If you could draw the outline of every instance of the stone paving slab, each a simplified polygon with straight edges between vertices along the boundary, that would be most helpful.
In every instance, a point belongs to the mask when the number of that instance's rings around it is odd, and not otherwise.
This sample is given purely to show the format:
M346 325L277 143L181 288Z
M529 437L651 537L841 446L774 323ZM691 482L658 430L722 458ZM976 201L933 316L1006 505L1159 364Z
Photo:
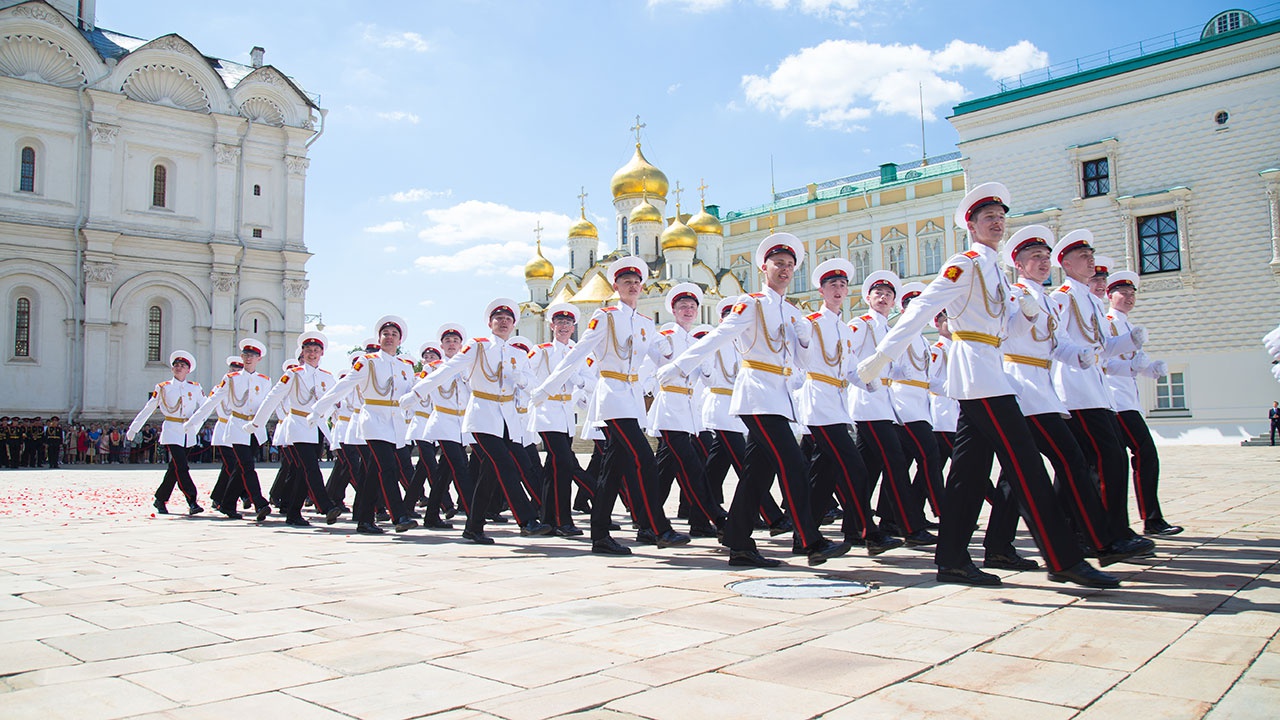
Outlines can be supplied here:
M628 558L593 556L584 540L520 538L514 525L492 525L493 547L460 543L455 531L356 536L350 522L292 530L274 515L264 523L154 514L148 500L161 468L77 468L0 473L0 714L0 718L211 718L215 717L533 719L904 717L973 718L1273 718L1280 703L1280 483L1273 482L1280 456L1262 449L1213 446L1163 448L1162 501L1169 519L1188 528L1184 535L1159 539L1156 559L1111 567L1126 587L1103 592L1049 583L1043 572L998 572L1006 583L1000 588L967 588L934 583L930 552L901 550L873 559L858 551L814 569L789 554L790 537L758 538L763 553L788 563L777 571L731 568L713 540L668 550L638 545ZM852 597L785 600L742 597L726 586L752 577L848 579L867 584L870 591ZM200 489L211 488L215 471L198 465L194 476ZM1034 545L1020 533L1019 550L1035 557Z

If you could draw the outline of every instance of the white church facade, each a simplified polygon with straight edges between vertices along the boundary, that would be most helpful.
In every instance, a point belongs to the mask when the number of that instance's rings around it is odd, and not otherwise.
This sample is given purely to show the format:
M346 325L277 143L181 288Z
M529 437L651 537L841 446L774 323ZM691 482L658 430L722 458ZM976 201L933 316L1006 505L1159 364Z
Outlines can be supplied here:
M238 336L253 335L267 344L269 365L277 364L303 328L308 253L302 230L308 150L322 132L324 112L316 99L264 60L262 48L253 48L249 66L208 56L175 33L146 41L94 26L94 0L0 1L0 305L5 310L0 349L0 411L23 415L69 414L84 419L120 418L140 407L151 385L168 376L167 355L175 349L189 349L198 361L194 377L207 387L221 375Z

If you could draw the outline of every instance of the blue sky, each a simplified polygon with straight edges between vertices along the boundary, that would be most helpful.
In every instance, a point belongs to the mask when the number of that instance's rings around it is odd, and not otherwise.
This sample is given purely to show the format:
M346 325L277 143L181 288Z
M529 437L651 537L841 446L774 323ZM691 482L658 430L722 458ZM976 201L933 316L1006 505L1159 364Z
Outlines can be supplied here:
M560 270L568 259L563 239L585 185L587 214L601 229L602 246L614 247L609 177L632 155L634 117L641 116L646 157L686 189L707 182L707 202L728 210L769 202L771 154L778 191L921 157L918 87L924 84L925 140L930 156L953 151L956 135L946 118L955 102L996 92L995 79L1201 25L1231 5L1191 0L964 3L911 0L403 0L385 3L329 0L240 3L175 3L170 0L97 0L99 26L148 39L176 31L209 55L247 63L252 45L266 47L266 61L291 76L330 110L323 137L312 147L307 183L306 241L311 253L307 311L322 314L334 344L354 344L387 312L405 316L413 350L444 321L462 322L473 334L483 334L482 309L496 295L528 299L521 269L533 251L535 223L544 226L544 253ZM697 190L688 190L682 206L697 208Z

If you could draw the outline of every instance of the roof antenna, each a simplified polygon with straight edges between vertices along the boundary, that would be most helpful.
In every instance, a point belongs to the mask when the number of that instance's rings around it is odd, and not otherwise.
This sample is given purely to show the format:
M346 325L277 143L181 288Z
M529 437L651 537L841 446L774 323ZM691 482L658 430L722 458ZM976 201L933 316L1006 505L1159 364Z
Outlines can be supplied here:
M921 166L927 166L928 162L927 155L927 150L925 142L925 125L922 83L918 83L919 92L920 110L921 132L922 161Z

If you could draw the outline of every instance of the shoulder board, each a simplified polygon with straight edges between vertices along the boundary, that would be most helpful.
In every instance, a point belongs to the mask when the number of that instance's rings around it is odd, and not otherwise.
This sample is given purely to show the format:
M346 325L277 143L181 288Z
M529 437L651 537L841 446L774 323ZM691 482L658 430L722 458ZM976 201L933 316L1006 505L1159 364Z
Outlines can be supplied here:
M553 343L547 342L549 343L543 343L538 345L537 347L540 348L549 348L553 347Z
M443 364L443 361L439 360L437 360L430 363L429 362L429 367L435 368Z
M489 339L485 337L476 337L472 339L472 342L478 343L489 342Z
M979 257L979 252L971 250L962 253L963 256L971 259L975 259Z
M598 309L605 312L613 312L617 310L617 306L606 306Z
M404 363L409 365L413 365L414 363L413 361L407 358L403 357L399 357L398 359Z
M1064 284L1055 290L1054 292L1066 293L1070 291L1070 285Z
M322 368L317 368L317 371L331 376L334 374L331 372Z
M259 378L269 380L269 376L266 375L262 373L256 373L256 374Z
M530 351L529 351L527 355L530 359L534 358L536 351L532 350Z
M226 377L234 377L239 375L243 371L237 370L236 371L232 371L226 374Z
M674 334L674 330L670 329L666 329L668 330L662 330L661 329L660 334L665 336L669 336Z
M378 357L379 353L374 352L376 353L367 353L363 356L368 359L373 359L377 357Z
M1022 283L1015 283L1014 286L1021 289L1025 290L1029 289Z
M759 292L755 293L750 293L749 296L755 298L763 298L767 296L763 293Z
M860 319L868 323L872 321L872 316L868 314L866 315L860 316L859 320Z
M816 312L806 316L806 320L807 319L811 321L816 321L822 317L822 312Z

